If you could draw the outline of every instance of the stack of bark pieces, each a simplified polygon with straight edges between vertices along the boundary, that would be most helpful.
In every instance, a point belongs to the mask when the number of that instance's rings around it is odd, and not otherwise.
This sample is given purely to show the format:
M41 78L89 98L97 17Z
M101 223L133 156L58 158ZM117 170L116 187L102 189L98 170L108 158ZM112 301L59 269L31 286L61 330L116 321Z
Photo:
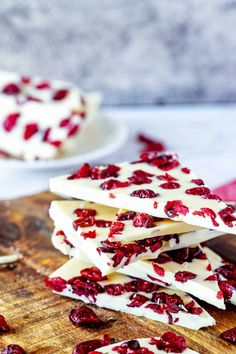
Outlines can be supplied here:
M75 200L53 201L50 208L50 215L54 222L55 228L52 238L55 247L70 257L69 261L51 275L46 281L47 286L57 293L102 307L141 316L165 323L173 324L193 329L215 325L215 320L196 302L195 297L224 310L226 301L236 304L236 295L235 266L224 261L216 253L200 243L227 233L236 234L236 219L233 208L227 205L207 188L202 180L193 175L187 167L181 166L175 153L142 153L138 161L113 165L92 167L86 163L74 174L53 178L50 182L51 191L61 196L71 197Z

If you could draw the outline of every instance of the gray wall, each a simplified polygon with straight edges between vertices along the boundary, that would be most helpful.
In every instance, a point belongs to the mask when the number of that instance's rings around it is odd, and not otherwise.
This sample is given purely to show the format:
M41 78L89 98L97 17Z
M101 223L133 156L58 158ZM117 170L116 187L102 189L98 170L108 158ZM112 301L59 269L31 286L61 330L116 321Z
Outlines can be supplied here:
M40 74L46 77L62 78L74 81L85 89L97 89L103 91L106 104L190 102L195 101L236 101L236 0L228 0L28 0L0 0L0 67L29 74Z

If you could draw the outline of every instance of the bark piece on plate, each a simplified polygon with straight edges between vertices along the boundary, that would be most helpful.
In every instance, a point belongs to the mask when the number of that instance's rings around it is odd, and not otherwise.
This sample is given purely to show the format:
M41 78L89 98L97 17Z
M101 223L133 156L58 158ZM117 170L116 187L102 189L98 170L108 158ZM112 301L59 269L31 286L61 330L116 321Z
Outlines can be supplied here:
M139 278L167 287L184 291L219 308L225 309L223 294L219 287L217 277L212 271L209 261L204 251L199 244L195 246L161 253L155 260L141 260L131 264L119 270L122 274L133 276L139 273Z
M203 249L207 256L210 262L212 269L213 272L217 275L218 279L219 286L224 296L225 302L232 303L230 304L236 305L236 264L225 260L220 256L208 247L204 246Z
M46 80L39 77L23 77L18 74L0 71L0 103L1 107L0 118L0 150L13 157L29 160L54 158L64 153L69 152L77 146L78 141L86 132L89 125L93 122L98 110L100 99L97 95L89 95L85 94L73 84L66 82L55 80Z
M103 277L99 269L77 259L73 258L53 273L46 281L46 285L56 293L76 299L81 300L86 303L91 303L104 308L115 310L139 316L143 316L147 318L165 323L175 324L181 326L193 329L214 325L215 323L214 319L187 294L179 291L162 288L155 284L116 273Z
M172 153L161 153L151 152L141 154L140 159L132 163L125 162L114 165L102 166L97 166L93 168L86 164L73 174L52 178L50 182L51 191L58 194L91 201L118 208L124 208L141 213L146 213L153 216L163 218L168 218L178 221L182 221L188 224L221 231L236 234L236 219L233 208L222 202L218 196L212 193L210 189L206 187L202 179L195 176L188 168L181 166L176 155Z

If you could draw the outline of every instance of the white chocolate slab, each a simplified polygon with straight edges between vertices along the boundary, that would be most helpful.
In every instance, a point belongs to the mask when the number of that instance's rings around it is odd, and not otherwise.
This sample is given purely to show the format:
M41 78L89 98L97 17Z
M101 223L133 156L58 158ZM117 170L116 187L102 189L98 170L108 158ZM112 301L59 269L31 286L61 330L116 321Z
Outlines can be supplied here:
M166 354L166 352L165 350L157 349L157 347L156 345L151 343L151 338L140 338L142 339L137 339L134 341L138 341L141 348L145 348L149 350L151 352L155 354ZM117 353L116 348L121 345L126 343L129 341L123 341L121 342L120 342L103 347L97 349L96 351L97 353L108 354L112 354ZM199 353L195 351L188 348L186 348L180 353L185 354L196 354ZM180 352L172 351L171 350L170 354L172 353L174 354ZM154 339L159 340L160 340L160 337L153 337Z
M131 301L130 297L136 292L132 292L125 291L120 295L117 296L111 295L106 292L97 294L95 298L90 296L78 295L74 292L72 286L67 282L72 278L80 276L81 269L90 268L91 264L84 263L81 261L73 258L53 273L49 278L60 278L66 280L66 288L59 292L55 292L61 295L70 297L88 303L92 303L99 307L102 307L131 314L138 316L143 316L147 318L165 323L174 323L177 325L197 330L197 329L215 324L214 320L203 308L201 314L197 315L193 315L186 308L187 304L193 301L194 303L194 307L200 307L195 300L194 300L188 295L182 292L161 288L159 290L152 292L147 292L141 291L137 293L144 296L147 298L146 302L139 307L129 307L128 305ZM170 295L176 294L182 299L184 306L178 313L172 313L170 318L163 307L163 313L154 312L152 308L147 308L147 306L156 304L152 299L153 293L159 293L161 292ZM134 279L124 275L113 273L104 280L98 282L102 287L113 284L126 284L134 280Z
M216 279L206 280L210 277L213 277L214 274L210 268L210 264L208 259L201 259L194 256L191 261L182 263L177 262L174 257L175 252L170 252L162 253L161 257L168 257L169 261L165 263L159 262L156 260L140 260L120 269L119 272L130 276L137 276L142 279L164 286L174 289L177 289L188 293L221 309L225 309L225 306L222 292L221 292ZM194 279L190 279L184 282L177 281L175 275L180 272L190 272L197 275ZM202 255L206 256L200 245L191 247L195 250L197 246L200 252L202 250ZM155 271L155 267L157 267L157 271Z
M120 168L116 178L108 177L104 179L91 179L90 177L75 179L68 179L68 175L52 178L50 182L50 187L51 191L57 194L69 197L91 201L114 207L146 213L157 217L174 219L176 221L182 221L188 224L229 233L236 234L236 219L229 223L222 220L219 213L227 208L226 204L221 201L213 199L205 199L212 195L209 190L204 196L188 194L194 189L202 190L204 186L200 186L194 182L198 178L192 173L184 173L181 164L174 168L163 171L163 170L146 162L132 163L125 162L115 165ZM147 178L152 182L139 185L133 184L122 188L102 189L101 185L111 179L127 183L137 169L154 176ZM174 182L178 187L174 189L168 189L162 188L163 184L166 186L167 181L163 180L166 173L174 179ZM153 194L151 198L140 198L131 194L135 191L144 190L149 189ZM181 211L173 211L174 207L169 205L174 201L180 203L184 206ZM169 153L159 154L157 158L165 157L169 157L178 164L176 155ZM209 214L209 208L213 216L213 220ZM105 166L100 166L101 170Z

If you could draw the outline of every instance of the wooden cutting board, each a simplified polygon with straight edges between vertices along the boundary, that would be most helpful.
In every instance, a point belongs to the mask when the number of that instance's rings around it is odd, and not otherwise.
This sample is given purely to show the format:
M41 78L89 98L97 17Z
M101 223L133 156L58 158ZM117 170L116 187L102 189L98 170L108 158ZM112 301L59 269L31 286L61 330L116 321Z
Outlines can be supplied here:
M72 307L78 306L79 302L55 295L45 288L43 279L68 259L54 249L51 244L50 237L53 226L48 216L48 208L51 200L58 198L49 193L42 193L37 195L8 202L0 202L0 252L8 253L18 248L23 255L23 259L13 266L0 267L0 313L4 314L11 328L11 332L0 336L0 351L7 344L16 343L22 346L29 353L39 354L60 353L71 353L74 345L82 341L98 337L104 334L108 334L112 337L121 340L140 337L157 336L168 330L173 330L177 333L184 335L189 346L202 354L215 353L225 354L236 353L236 347L218 338L221 332L236 325L236 309L229 309L225 311L219 310L207 304L203 304L206 309L217 320L217 326L195 331L176 326L172 326L141 318L108 310L96 308L96 312L104 319L114 318L105 328L97 330L78 329L69 322L68 315ZM235 258L236 242L236 236L225 236L219 240L215 239L212 243L215 249L221 252L225 257L233 260Z

